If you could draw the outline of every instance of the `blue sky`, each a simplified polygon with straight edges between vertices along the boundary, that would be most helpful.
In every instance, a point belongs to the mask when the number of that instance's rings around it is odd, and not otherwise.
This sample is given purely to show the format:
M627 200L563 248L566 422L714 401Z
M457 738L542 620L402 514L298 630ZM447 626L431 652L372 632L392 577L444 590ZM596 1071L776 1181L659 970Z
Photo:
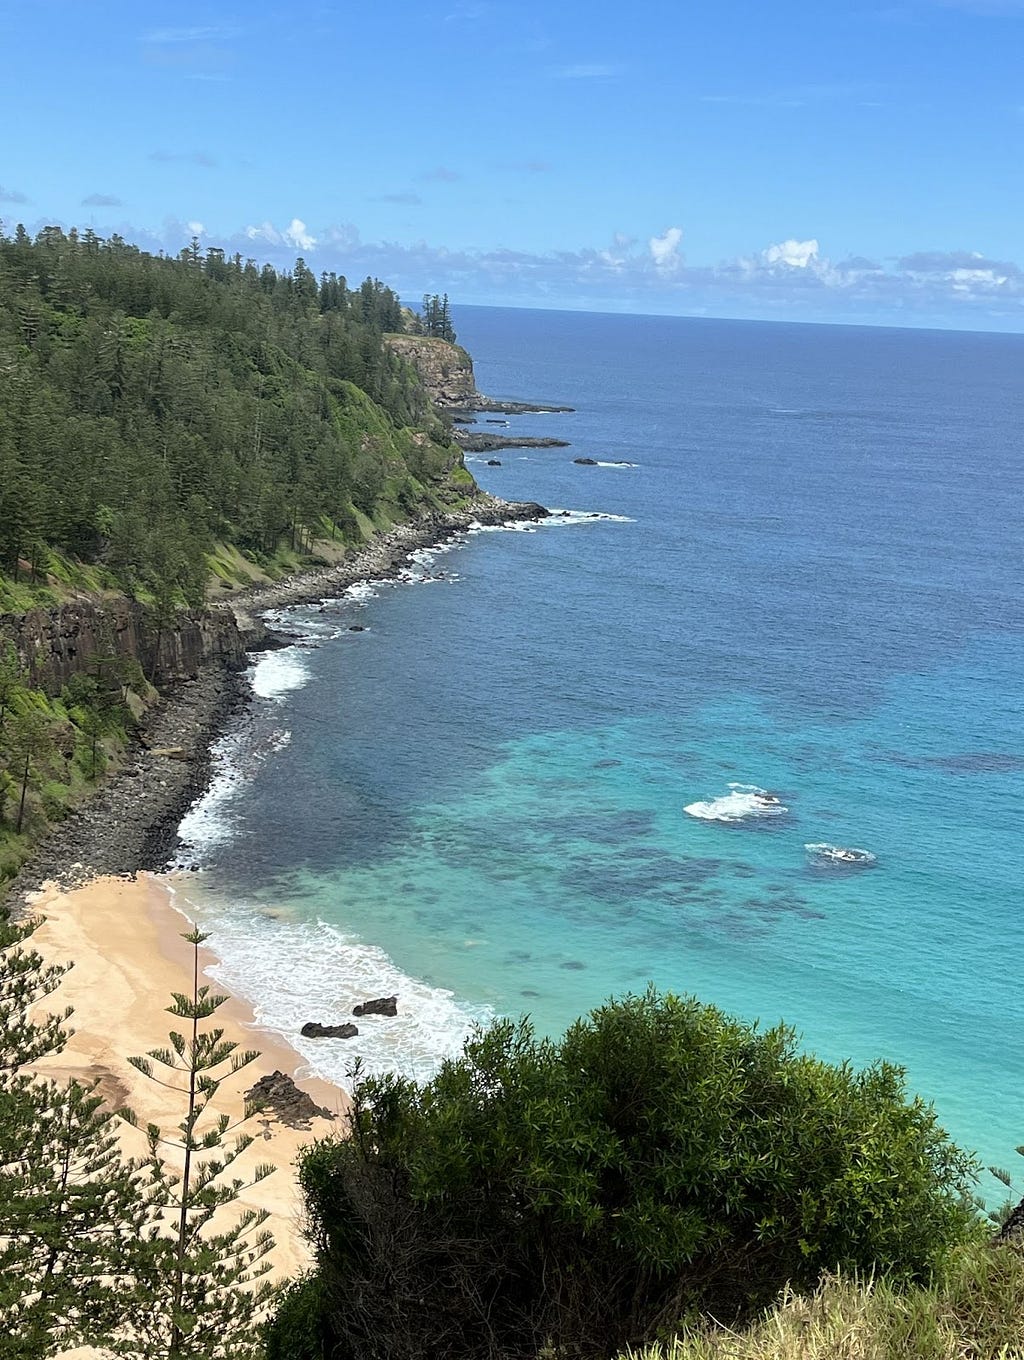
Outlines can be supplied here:
M447 291L460 302L1024 330L1024 0L741 0L610 3L606 0L369 0L291 8L267 0L187 6L114 0L1 0L0 216L6 225L79 224L176 252L195 230L206 243L286 265L301 253L313 269L336 269L355 280L374 272L413 301L424 291Z

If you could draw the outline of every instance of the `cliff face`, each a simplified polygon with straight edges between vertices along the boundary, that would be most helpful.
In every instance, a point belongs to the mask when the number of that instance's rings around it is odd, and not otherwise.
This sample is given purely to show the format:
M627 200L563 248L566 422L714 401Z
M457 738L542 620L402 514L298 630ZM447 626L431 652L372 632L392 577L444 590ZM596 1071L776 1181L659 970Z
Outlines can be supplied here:
M441 409L464 407L472 403L477 396L472 360L467 351L460 346L432 337L407 335L388 335L385 340L389 347L412 365L418 374L434 406Z
M75 674L88 670L93 658L113 656L138 660L147 678L158 685L195 677L204 664L211 661L239 667L245 664L246 649L258 644L263 635L262 625L245 619L240 622L229 608L198 610L177 614L173 627L159 628L141 604L125 598L99 602L73 601L54 608L31 610L24 614L0 615L0 638L12 641L23 664L29 669L33 683L53 694Z

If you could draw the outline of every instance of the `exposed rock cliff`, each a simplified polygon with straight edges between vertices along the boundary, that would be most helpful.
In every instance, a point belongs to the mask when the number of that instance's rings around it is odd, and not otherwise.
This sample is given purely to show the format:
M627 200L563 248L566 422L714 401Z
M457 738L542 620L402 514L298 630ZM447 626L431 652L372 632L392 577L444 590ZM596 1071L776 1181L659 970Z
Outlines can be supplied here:
M385 342L415 368L434 406L440 409L472 407L478 397L471 356L460 346L434 337L407 335L388 335Z
M205 664L212 661L231 666L243 666L246 650L257 645L265 633L260 623L244 620L242 628L231 609L219 608L178 613L172 626L160 628L151 613L137 602L122 597L103 601L72 601L53 608L37 608L20 615L0 615L0 637L13 642L23 664L28 668L33 683L54 694L75 674L88 670L94 657L134 658L152 683L163 684L194 678Z
M435 408L465 414L487 411L507 415L534 413L570 413L575 409L565 405L496 399L480 393L476 386L472 360L467 351L460 346L434 337L394 334L385 337L386 343L414 367ZM456 441L462 443L462 436L455 431Z

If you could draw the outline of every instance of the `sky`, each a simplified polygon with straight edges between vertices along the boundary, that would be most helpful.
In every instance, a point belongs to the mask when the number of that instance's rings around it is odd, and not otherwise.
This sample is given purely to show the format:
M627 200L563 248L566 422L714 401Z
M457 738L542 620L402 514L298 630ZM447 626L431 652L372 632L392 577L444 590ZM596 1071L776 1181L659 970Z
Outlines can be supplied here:
M1024 330L1024 0L511 0L368 0L287 7L273 0L177 5L148 0L0 0L0 216L5 228L79 225L175 253L191 239L287 267L300 254L315 271L335 269L354 283L373 273L414 303L423 292L448 292L456 303L1005 330Z

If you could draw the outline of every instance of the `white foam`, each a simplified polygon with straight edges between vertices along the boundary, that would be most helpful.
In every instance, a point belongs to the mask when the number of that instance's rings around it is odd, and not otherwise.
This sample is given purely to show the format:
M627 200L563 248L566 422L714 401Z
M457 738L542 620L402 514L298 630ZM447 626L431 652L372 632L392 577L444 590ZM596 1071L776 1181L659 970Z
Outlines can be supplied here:
M369 581L358 581L346 588L342 598L359 603L363 603L377 596L378 592L373 583Z
M250 679L254 693L260 698L277 699L305 685L309 678L308 663L295 646L261 654L252 669Z
M638 463L623 461L603 461L597 460L596 466L604 468L634 469L640 467Z
M871 852L860 848L836 846L830 843L807 843L804 848L813 862L822 865L835 865L841 867L869 867L877 864L877 857Z
M771 802L765 800L775 797L757 785L729 783L730 794L715 799L698 801L684 807L685 813L698 819L726 823L736 823L751 819L771 818L787 814L789 809L779 801Z
M632 517L604 512L592 512L551 508L549 516L537 522L540 527L558 527L558 525L581 524L600 522L631 523L637 522Z
M211 943L220 961L208 971L220 983L251 1002L260 1025L278 1032L306 1059L314 1073L340 1085L348 1085L347 1071L358 1056L368 1072L397 1072L422 1080L434 1075L443 1057L457 1053L476 1023L487 1023L493 1015L489 1008L460 1002L449 990L434 987L403 972L383 950L322 921L312 924L286 919L267 904L234 904L227 912L184 899L178 905L201 919L212 932ZM311 1020L326 1024L356 1023L359 1035L351 1040L314 1040L301 1037L301 1026ZM352 1009L358 1001L397 994L398 1016L353 1018Z
M498 524L483 524L474 520L467 531L471 534L498 532L533 532L540 528L545 528L602 522L631 523L636 521L630 517L603 512L590 512L557 508L552 508L546 517L532 521L508 521Z
M245 778L236 760L239 743L239 735L232 733L216 742L211 749L213 774L207 789L190 807L179 824L178 835L183 844L174 858L174 867L189 867L195 863L201 852L225 841L233 834L234 826L229 811L229 805Z

